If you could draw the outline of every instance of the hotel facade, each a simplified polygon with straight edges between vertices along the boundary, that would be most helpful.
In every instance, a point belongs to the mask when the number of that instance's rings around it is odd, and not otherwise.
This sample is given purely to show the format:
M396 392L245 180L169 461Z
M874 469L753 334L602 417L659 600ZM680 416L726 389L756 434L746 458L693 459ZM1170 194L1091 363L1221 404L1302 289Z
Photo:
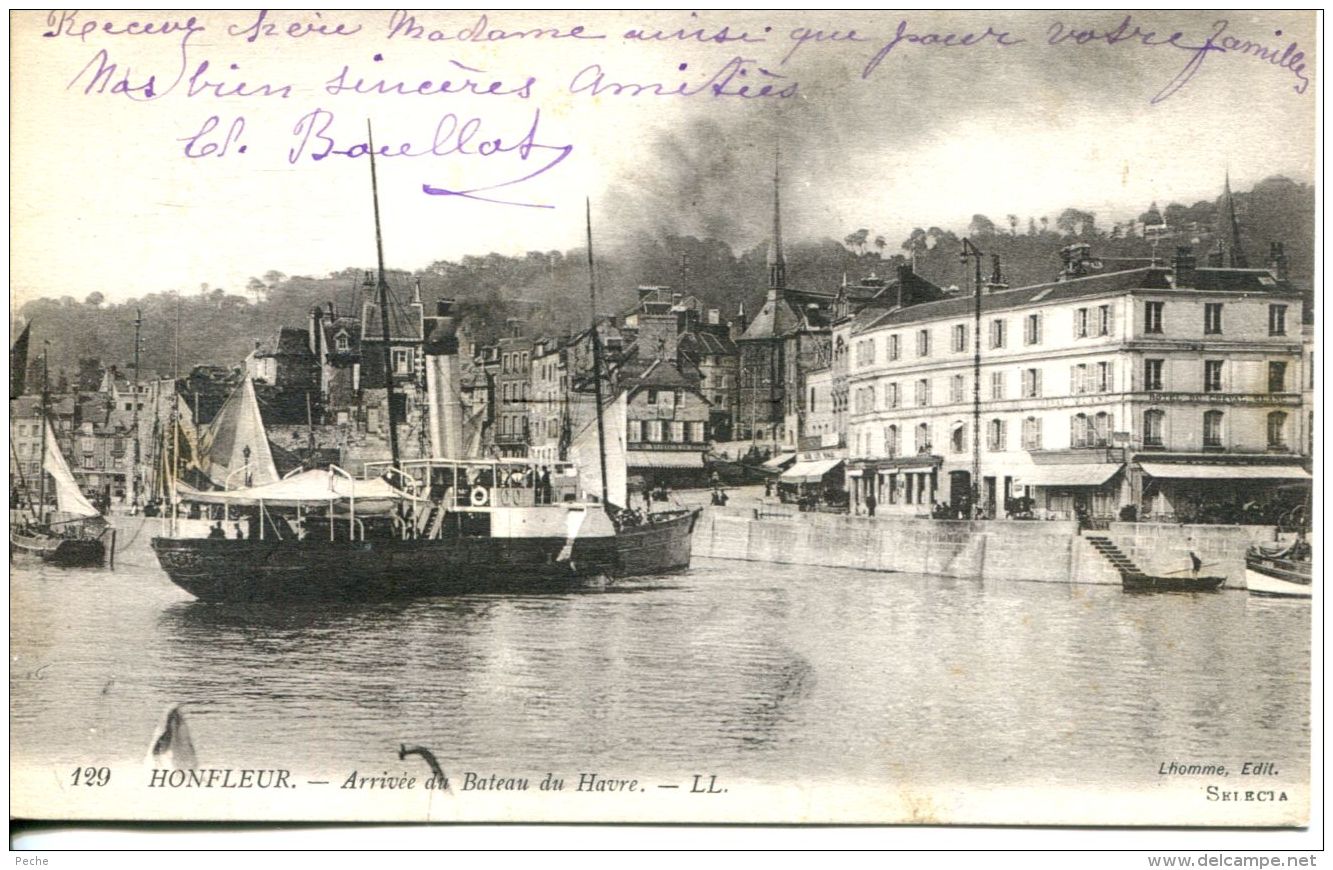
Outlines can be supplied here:
M981 295L981 364L975 367L976 301L972 294L860 314L852 324L848 341L848 474L854 512L862 510L873 491L879 513L917 515L947 504L953 514L995 517L1030 509L1037 517L1184 521L1197 519L1208 505L1257 498L1288 481L1309 479L1309 432L1309 355L1302 353L1302 295L1270 269L1198 268L1188 249L1181 249L1170 269L1159 266L1096 274L1084 248L1070 254L1062 281L1015 289L990 284ZM972 394L979 387L979 421Z

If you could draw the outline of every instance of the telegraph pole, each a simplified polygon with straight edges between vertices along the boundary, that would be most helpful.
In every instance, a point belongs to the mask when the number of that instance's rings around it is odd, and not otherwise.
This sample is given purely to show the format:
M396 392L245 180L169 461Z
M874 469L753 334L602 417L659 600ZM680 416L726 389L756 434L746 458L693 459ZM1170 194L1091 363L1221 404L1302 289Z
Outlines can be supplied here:
M982 284L981 265L983 254L968 238L963 238L960 260L965 266L969 258L973 259L975 267L974 280L974 344L973 367L973 424L971 486L972 511L975 516L975 507L980 503L981 488L980 465L981 419L981 341L982 319Z

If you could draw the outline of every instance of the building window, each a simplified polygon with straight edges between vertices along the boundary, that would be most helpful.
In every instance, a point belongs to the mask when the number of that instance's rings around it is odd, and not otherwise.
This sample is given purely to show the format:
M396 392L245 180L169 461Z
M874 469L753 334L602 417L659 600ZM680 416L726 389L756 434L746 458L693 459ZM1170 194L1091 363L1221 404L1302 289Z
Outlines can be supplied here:
M953 327L951 331L952 339L952 350L955 352L964 352L967 348L967 326L964 324L958 324Z
M627 423L627 441L636 443L643 441L643 426L641 420L629 420Z
M1022 383L1023 397L1028 398L1032 398L1039 397L1041 393L1041 373L1039 369L1033 368L1025 369L1022 376Z
M1146 447L1160 447L1164 445L1164 412L1156 409L1151 409L1144 412L1143 421L1143 442Z
M890 361L896 361L900 359L901 352L900 343L900 336L897 334L891 334L888 339L888 355Z
M999 319L991 320L990 329L990 345L991 349L1004 348L1006 340L1006 321Z
M1106 412L1098 412L1092 420L1092 446L1103 447L1109 444L1113 421L1111 415Z
M950 401L955 404L963 402L964 398L964 380L963 375L959 374L951 377L950 382Z
M413 368L412 363L412 348L394 348L392 354L392 359L394 374L400 375L405 374L410 374Z
M647 391L647 397L646 402L650 405L656 405L658 402L658 391L654 388L649 388Z
M1144 332L1148 334L1161 334L1163 331L1163 320L1164 302L1158 301L1145 301Z
M1088 324L1089 320L1087 308L1079 308L1074 313L1074 334L1075 338L1084 338L1088 336Z
M1144 390L1163 390L1163 378L1164 360L1158 359L1146 359L1144 362Z
M1275 336L1286 335L1286 314L1287 306L1274 304L1269 306L1269 336Z
M922 422L918 424L915 430L915 449L918 454L929 452L931 448L929 423Z
M1086 415L1081 413L1074 415L1071 419L1070 442L1071 448L1082 448L1088 446L1091 438L1091 425Z
M1024 340L1025 344L1030 345L1039 344L1041 341L1041 316L1038 312L1026 316L1024 324Z
M1206 392L1220 392L1222 389L1222 376L1223 360L1204 360L1204 366L1203 389Z
M350 343L348 337L345 333L339 333L335 340L335 345L338 352L343 353L347 352L350 348Z
M1087 364L1080 364L1071 367L1070 386L1070 394L1080 394L1088 392L1088 368Z
M701 421L692 421L688 424L689 434L689 441L692 443L704 443L706 440L705 422Z
M671 421L670 440L674 442L682 443L686 441L685 421L681 420Z
M886 385L886 403L890 409L897 409L900 405L900 389L898 383L894 382Z
M1097 388L1099 392L1111 392L1113 389L1113 370L1110 361L1097 362Z
M930 330L926 329L918 330L917 337L917 355L921 357L929 356L931 351Z
M950 434L950 448L952 453L959 454L963 453L967 451L967 439L966 424L960 423L956 423L953 427Z
M885 449L885 453L888 458L895 458L898 456L900 447L899 436L899 431L897 425L889 425L884 429Z
M1287 414L1283 412L1270 412L1267 418L1267 440L1269 449L1286 449L1286 430Z
M647 423L647 440L650 442L661 442L663 439L663 420L649 420Z
M1007 423L1005 420L996 418L989 421L987 429L987 441L988 449L992 451L1001 452L1006 450L1007 432Z
M1023 448L1027 450L1036 450L1041 449L1042 436L1041 431L1041 420L1035 417L1028 417L1023 421L1022 428L1022 436Z
M1286 363L1278 361L1271 361L1268 365L1268 392L1275 393L1285 392L1285 385Z
M817 411L816 395L816 391L814 387L811 387L809 393L809 410L812 414Z
M1222 448L1222 432L1223 412L1212 410L1205 412L1203 419L1203 446L1210 448Z
M917 406L922 407L929 406L931 398L930 395L930 383L928 379L921 379L916 382L916 402Z
M1215 335L1222 334L1222 303L1206 303L1204 307L1204 334L1209 335Z
M1108 304L1099 306L1097 313L1097 334L1100 336L1109 336L1112 331L1112 307Z
M994 371L991 376L991 400L1003 400L1005 397L1005 373L1002 371Z

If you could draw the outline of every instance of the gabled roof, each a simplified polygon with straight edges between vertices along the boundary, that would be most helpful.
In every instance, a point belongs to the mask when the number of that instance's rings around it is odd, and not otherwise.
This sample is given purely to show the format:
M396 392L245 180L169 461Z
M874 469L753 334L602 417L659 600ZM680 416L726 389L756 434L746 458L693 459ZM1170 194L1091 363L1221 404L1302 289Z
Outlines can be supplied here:
M257 346L254 352L254 356L311 356L307 330L294 327L280 327L276 337Z
M389 297L389 328L390 340L408 340L417 341L421 340L421 325L414 313L414 307L397 303L390 292ZM382 328L380 320L378 303L368 302L363 309L363 317L364 323L362 333L366 341L382 341Z
M680 335L678 342L678 349L685 352L713 355L734 355L737 350L735 343L728 337L707 331L689 331Z
M632 395L644 389L687 389L699 393L698 386L682 373L674 363L663 359L657 359L641 374L626 383L626 390Z
M982 296L982 312L1014 309L1033 304L1124 293L1138 289L1171 290L1166 270L1160 267L1146 267L994 292ZM852 331L858 333L889 325L971 315L975 309L975 298L970 293L936 301L885 310L871 309L865 312L865 319L858 317Z

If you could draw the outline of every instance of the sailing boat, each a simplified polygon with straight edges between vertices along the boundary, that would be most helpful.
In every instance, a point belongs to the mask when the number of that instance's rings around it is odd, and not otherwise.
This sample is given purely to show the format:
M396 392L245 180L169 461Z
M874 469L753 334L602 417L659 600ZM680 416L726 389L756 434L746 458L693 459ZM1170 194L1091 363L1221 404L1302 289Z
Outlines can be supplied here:
M228 490L186 493L183 498L245 514L248 531L243 537L188 538L174 533L151 541L162 567L175 584L205 602L284 599L348 601L475 592L566 591L625 577L659 574L688 568L697 510L659 512L645 517L625 509L624 441L613 420L623 420L623 396L603 402L601 350L594 315L595 421L575 438L575 462L538 462L517 458L462 459L456 326L447 302L441 302L435 327L423 342L433 413L431 442L440 457L405 461L398 454L395 424L389 422L390 461L366 464L369 479L357 480L338 467L299 472L277 481ZM389 311L376 193L375 208L380 312ZM589 279L596 311L589 219ZM389 353L387 316L380 316L385 353ZM392 378L386 377L387 404L394 408ZM371 145L372 192L376 192L374 150Z
M43 460L38 499L32 510L32 519L10 525L10 556L25 556L63 567L96 567L103 563L106 551L104 540L108 527L98 510L92 506L81 491L60 450L44 407L42 424ZM57 511L62 517L53 521L45 512L45 475L50 476L54 484Z

